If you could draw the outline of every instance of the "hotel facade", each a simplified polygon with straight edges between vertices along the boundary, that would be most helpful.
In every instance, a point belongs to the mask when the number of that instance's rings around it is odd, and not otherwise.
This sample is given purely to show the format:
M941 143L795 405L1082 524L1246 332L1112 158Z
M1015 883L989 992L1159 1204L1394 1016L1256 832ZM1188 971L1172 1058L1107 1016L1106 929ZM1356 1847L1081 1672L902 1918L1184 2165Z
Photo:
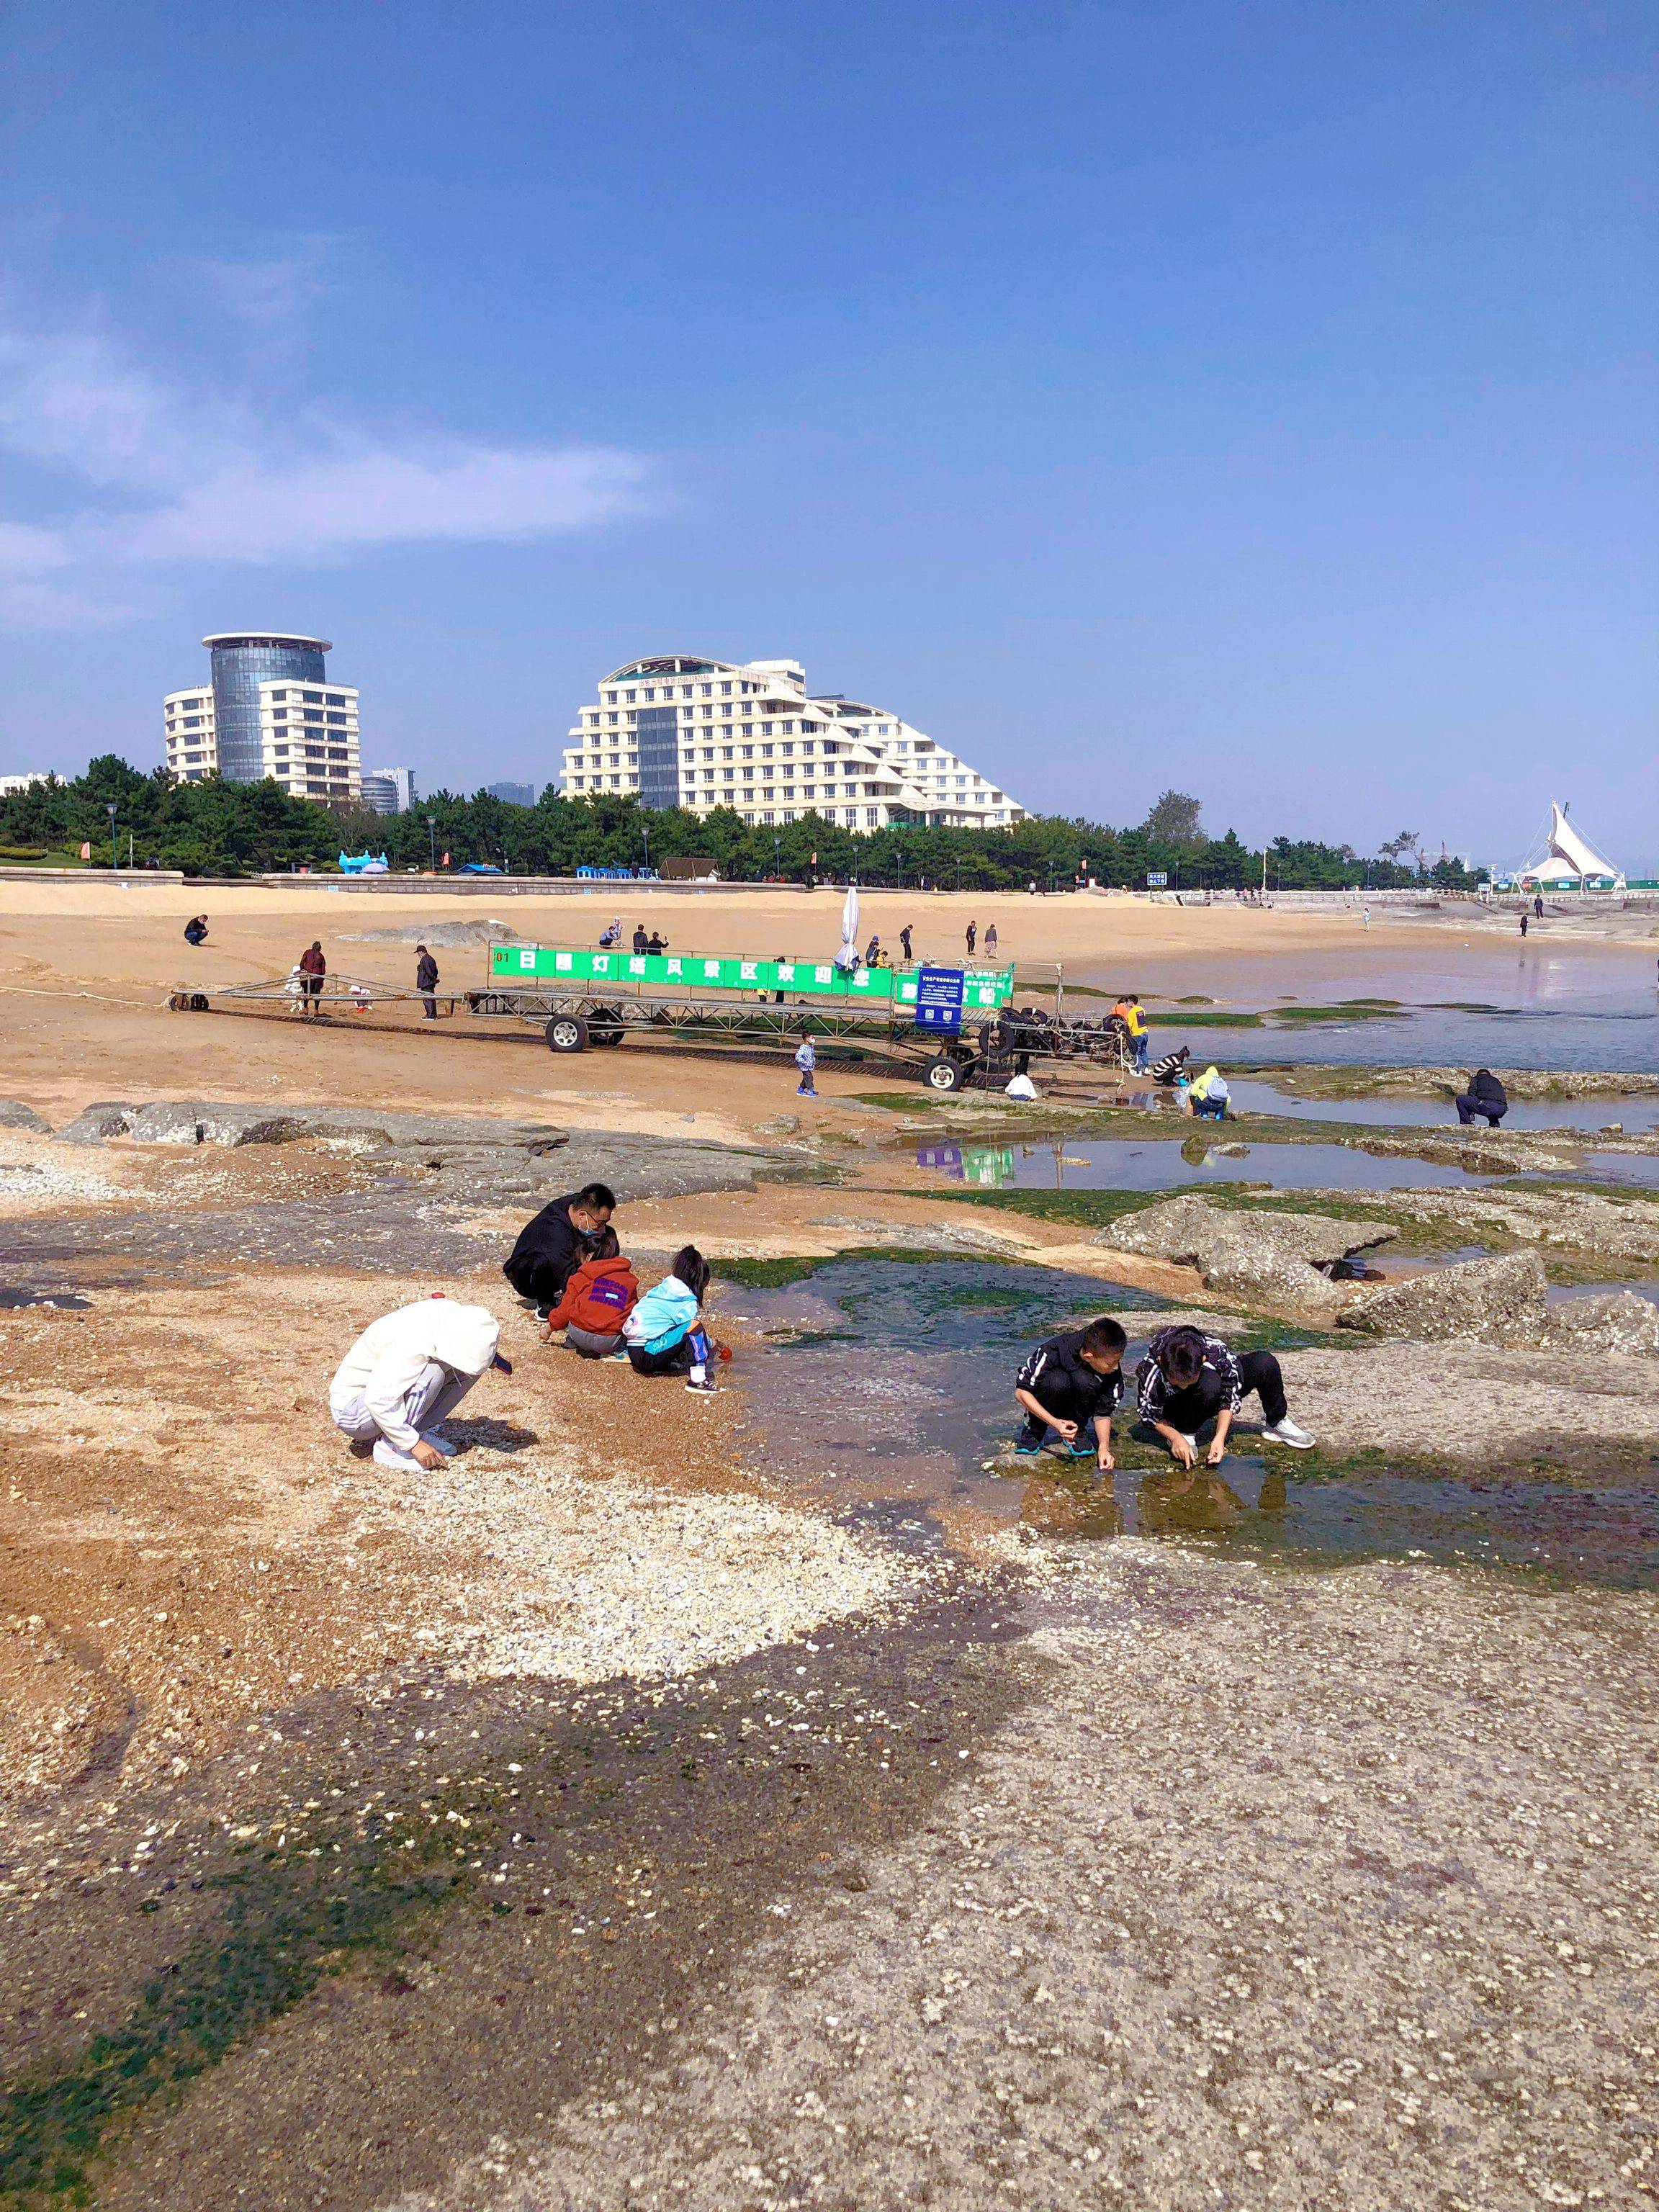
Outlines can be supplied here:
M720 805L732 808L746 823L766 826L793 822L809 813L863 832L904 823L955 827L1004 827L1026 817L1027 809L894 712L833 694L810 695L802 664L789 659L735 664L684 655L666 655L630 662L600 681L595 704L580 710L564 749L562 790L568 795L635 793L647 808L680 807L702 816Z
M211 656L209 683L167 695L162 706L167 771L179 781L199 781L216 773L234 782L275 780L293 795L348 805L362 803L358 690L328 680L324 657L331 649L329 641L270 632L212 635L203 640Z

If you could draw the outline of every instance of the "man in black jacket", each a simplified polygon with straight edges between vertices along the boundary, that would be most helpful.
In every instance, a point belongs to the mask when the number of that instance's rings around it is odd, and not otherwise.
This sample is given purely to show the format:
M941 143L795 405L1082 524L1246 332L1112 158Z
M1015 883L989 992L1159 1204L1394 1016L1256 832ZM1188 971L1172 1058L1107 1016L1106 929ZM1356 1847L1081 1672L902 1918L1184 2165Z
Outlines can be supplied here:
M423 995L424 1018L436 1019L435 999L432 994L439 983L439 970L435 959L425 944L416 945L417 964L416 977L416 989Z
M1507 1093L1500 1079L1490 1069L1481 1068L1475 1072L1465 1093L1458 1095L1455 1100L1461 1126L1468 1126L1477 1115L1484 1116L1492 1128L1498 1127L1508 1108Z
M1125 1389L1121 1364L1127 1338L1117 1322L1103 1316L1079 1330L1066 1332L1041 1344L1030 1354L1017 1376L1015 1398L1027 1415L1013 1444L1017 1457L1033 1457L1054 1443L1066 1443L1073 1459L1095 1458L1100 1469L1109 1471L1115 1464L1110 1448L1110 1418Z
M558 1304L571 1274L591 1255L593 1242L610 1221L617 1200L609 1186L595 1182L548 1205L525 1225L502 1270L520 1297L534 1304L543 1319Z

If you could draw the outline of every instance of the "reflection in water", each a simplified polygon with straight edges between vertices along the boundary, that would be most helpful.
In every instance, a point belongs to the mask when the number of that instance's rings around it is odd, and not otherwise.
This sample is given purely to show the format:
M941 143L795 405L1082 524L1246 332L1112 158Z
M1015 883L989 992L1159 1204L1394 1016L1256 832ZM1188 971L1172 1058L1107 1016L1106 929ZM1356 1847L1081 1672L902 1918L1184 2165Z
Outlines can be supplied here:
M1384 1191L1397 1188L1481 1188L1504 1177L1437 1161L1364 1152L1340 1144L1263 1142L1249 1139L1246 1130L1208 1125L1178 1139L1170 1137L1097 1139L1072 1137L1014 1146L928 1146L917 1149L916 1163L985 1188L1117 1189L1148 1193L1205 1182L1246 1180L1275 1190ZM1578 1180L1659 1188L1659 1157L1577 1152L1576 1167L1561 1170ZM1519 1170L1513 1177L1520 1182L1552 1179L1544 1170Z
M1202 1466L1187 1470L1177 1466L1150 1473L1119 1469L1109 1482L1089 1478L1071 1484L1041 1477L1026 1482L1020 1508L1020 1519L1049 1534L1080 1538L1177 1535L1231 1530L1251 1515L1283 1513L1288 1500L1284 1476L1257 1461L1229 1457L1224 1471Z
M1018 1415L1011 1396L1018 1361L1031 1343L1102 1310L1118 1313L1130 1330L1129 1367L1143 1347L1134 1313L1161 1303L1146 1291L1042 1268L951 1259L918 1262L843 1258L824 1265L810 1279L778 1291L728 1290L724 1300L732 1317L779 1332L781 1340L742 1354L766 1475L788 1492L860 1520L896 1509L903 1528L955 1509L1005 1522L1016 1516L1053 1537L1146 1539L1310 1565L1389 1558L1540 1570L1573 1580L1644 1588L1659 1587L1659 1461L1591 1487L1492 1471L1437 1477L1381 1471L1322 1480L1297 1461L1283 1474L1248 1445L1249 1428L1218 1468L1185 1471L1161 1457L1146 1471L1121 1468L1109 1478L1056 1462L1038 1468L1005 1459Z

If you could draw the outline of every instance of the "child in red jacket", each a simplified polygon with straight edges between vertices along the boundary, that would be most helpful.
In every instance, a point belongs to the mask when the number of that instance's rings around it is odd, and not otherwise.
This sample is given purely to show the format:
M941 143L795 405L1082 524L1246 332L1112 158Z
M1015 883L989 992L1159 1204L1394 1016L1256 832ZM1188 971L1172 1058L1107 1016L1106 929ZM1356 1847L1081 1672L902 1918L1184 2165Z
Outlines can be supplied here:
M559 1302L548 1316L548 1335L562 1328L567 1343L586 1358L603 1358L623 1350L623 1323L640 1297L640 1287L630 1262L621 1255L616 1231L606 1226L595 1239L592 1255L569 1279Z

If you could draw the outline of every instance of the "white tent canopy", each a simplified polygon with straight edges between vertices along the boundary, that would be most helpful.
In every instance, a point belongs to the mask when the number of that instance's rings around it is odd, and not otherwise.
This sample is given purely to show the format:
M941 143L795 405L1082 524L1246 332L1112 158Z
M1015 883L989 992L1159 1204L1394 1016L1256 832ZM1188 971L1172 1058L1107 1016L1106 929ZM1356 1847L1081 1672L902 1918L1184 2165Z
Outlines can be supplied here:
M1566 810L1553 801L1543 857L1526 864L1519 872L1519 882L1528 884L1569 885L1591 881L1623 887L1625 873L1604 858L1569 820Z

